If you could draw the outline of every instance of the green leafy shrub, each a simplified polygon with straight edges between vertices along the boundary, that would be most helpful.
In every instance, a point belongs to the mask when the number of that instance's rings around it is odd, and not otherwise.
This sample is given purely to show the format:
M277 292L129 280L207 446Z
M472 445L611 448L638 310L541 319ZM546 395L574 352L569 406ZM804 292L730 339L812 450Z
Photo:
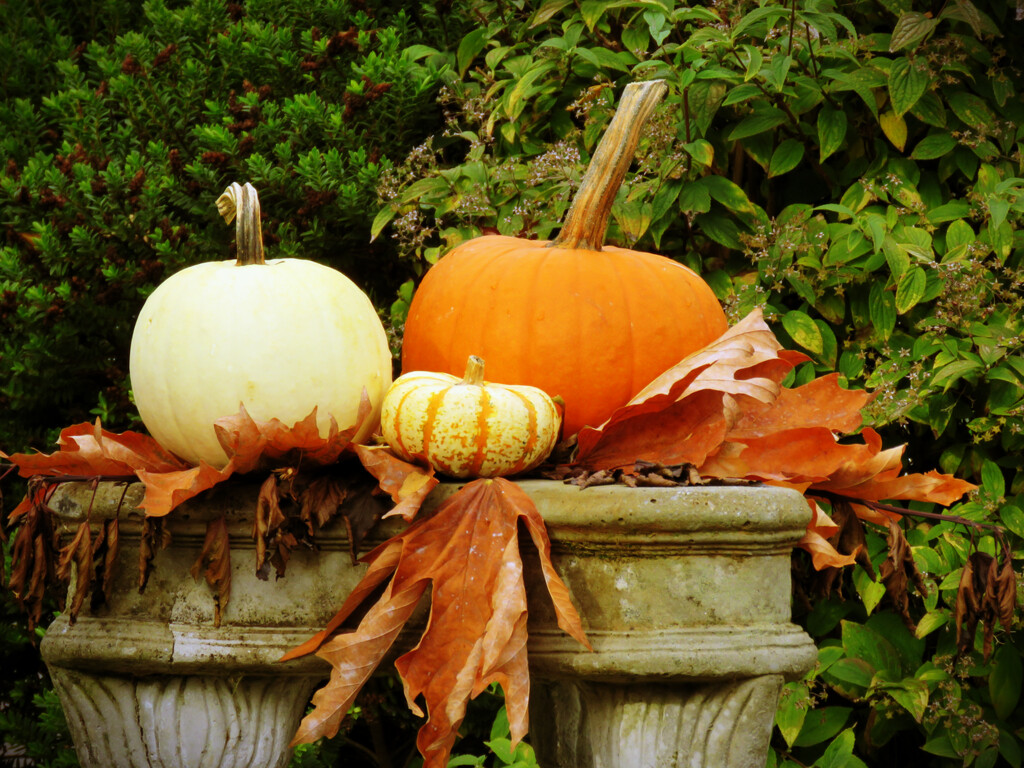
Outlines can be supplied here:
M4 329L0 360L0 424L7 451L25 446L47 447L57 428L99 414L110 426L127 427L133 417L127 377L127 353L134 317L146 296L162 278L190 263L229 257L230 229L218 222L214 200L232 180L250 181L261 191L268 256L312 258L340 269L378 299L388 299L407 275L386 244L368 245L378 176L440 122L435 93L446 60L420 45L421 39L444 40L445 29L431 5L406 10L339 0L311 3L267 1L238 5L207 0L175 5L155 0L145 4L103 2L87 17L37 4L16 1L0 6L2 37L6 66L0 120L6 129L0 140L0 321Z
M613 208L609 242L662 252L699 269L735 319L760 306L785 344L813 358L796 371L794 385L835 369L845 384L878 392L865 417L889 445L907 444L905 464L912 472L939 469L980 483L980 493L950 511L968 523L904 517L903 529L910 558L922 577L904 602L879 574L892 549L885 530L850 516L835 542L847 552L864 551L860 565L822 577L797 555L798 614L820 647L820 666L806 680L787 686L773 743L771 765L996 765L1021 765L1021 643L1015 616L995 635L996 615L972 622L965 589L973 569L985 562L1006 575L1009 561L1020 559L1024 526L1024 336L1020 318L1024 276L1021 70L1015 57L1024 41L1024 22L1014 4L957 0L924 13L898 1L842 5L820 0L752 3L734 0L690 8L670 0L578 4L552 0L539 5L480 4L482 25L462 38L443 95L448 128L412 152L402 166L386 173L373 234L396 241L402 257L421 272L453 246L483 232L545 238L558 228L585 162L608 122L614 97L629 80L663 77L672 90L640 149L639 163ZM408 303L400 299L391 310L400 318Z

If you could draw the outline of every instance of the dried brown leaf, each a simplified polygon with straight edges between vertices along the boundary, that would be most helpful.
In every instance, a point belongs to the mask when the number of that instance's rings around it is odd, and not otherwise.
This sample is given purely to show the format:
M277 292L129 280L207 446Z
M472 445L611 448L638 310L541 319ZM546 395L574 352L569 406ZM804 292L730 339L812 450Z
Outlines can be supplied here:
M8 585L20 607L26 612L30 629L38 625L43 616L45 595L48 587L56 582L55 566L59 550L59 540L52 523L52 513L47 506L50 487L38 481L30 481L27 495L11 515L11 519L18 521L19 525L11 546L12 569Z
M917 568L910 546L902 529L897 521L889 520L887 542L888 554L880 569L880 576L888 595L907 628L913 633L916 629L916 625L910 613L908 592L911 579L920 595L926 596L928 591L922 575Z
M256 572L259 579L267 580L270 565L268 551L273 554L286 519L281 509L277 474L271 472L263 482L257 497L256 509L253 521L252 535L256 546Z
M781 380L800 356L782 355L781 346L765 323L759 311L755 311L731 328L716 341L686 358L653 381L626 405L615 411L606 423L598 428L585 427L578 435L577 463L592 470L631 466L638 459L674 464L687 462L699 465L716 450L749 403L772 403L781 392Z
M999 621L1005 630L1011 631L1017 603L1016 577L1011 556L1008 552L1004 552L1004 561L996 578L995 593L996 613Z
M138 589L140 593L144 591L151 573L154 567L153 562L157 551L169 547L171 540L171 533L165 526L163 517L147 517L143 519L140 537L139 568L139 582Z
M74 623L90 590L93 574L93 555L90 525L88 521L83 521L78 527L72 541L60 550L56 573L58 579L66 583L75 577L75 589L69 609L69 622Z
M400 516L407 520L412 520L425 498L439 482L430 466L424 467L401 459L394 455L388 446L372 446L356 445L354 449L364 468L377 479L381 490L390 495L396 506L389 512L387 516Z
M222 516L208 522L202 550L190 571L193 578L198 580L201 573L213 591L214 607L214 627L220 627L223 611L230 599L231 584L230 543L225 516Z
M367 575L323 633L287 655L288 659L319 648L335 669L326 687L314 697L316 708L303 722L295 742L307 742L336 731L356 692L388 649L418 596L431 584L431 615L419 645L396 661L410 709L422 715L417 701L423 696L429 715L416 740L427 768L443 768L470 699L496 680L504 686L514 739L525 733L529 683L525 652L526 601L519 556L518 521L522 518L540 553L542 567L561 627L586 644L580 620L550 560L550 547L542 519L528 496L511 482L501 479L473 481L448 498L431 517L420 520L370 554ZM383 596L360 623L356 631L328 639L360 603L391 574L391 580Z
M107 591L112 582L117 565L119 550L119 523L117 518L105 520L93 544L93 558L95 567L90 608L94 610L106 602Z

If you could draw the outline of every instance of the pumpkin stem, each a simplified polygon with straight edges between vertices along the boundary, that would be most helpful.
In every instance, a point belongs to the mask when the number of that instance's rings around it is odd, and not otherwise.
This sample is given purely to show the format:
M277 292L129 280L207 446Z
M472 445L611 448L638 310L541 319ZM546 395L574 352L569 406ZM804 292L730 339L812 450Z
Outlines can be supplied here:
M237 254L236 265L265 264L263 245L259 201L255 188L248 182L243 186L233 182L216 201L217 209L228 225L235 219L236 229L236 250Z
M485 361L481 357L471 354L468 358L466 369L462 384L466 384L480 386L483 381Z
M667 91L667 86L662 79L627 84L615 113L596 149L572 203L560 233L548 246L574 249L601 250L612 206L627 171L633 159L643 126Z

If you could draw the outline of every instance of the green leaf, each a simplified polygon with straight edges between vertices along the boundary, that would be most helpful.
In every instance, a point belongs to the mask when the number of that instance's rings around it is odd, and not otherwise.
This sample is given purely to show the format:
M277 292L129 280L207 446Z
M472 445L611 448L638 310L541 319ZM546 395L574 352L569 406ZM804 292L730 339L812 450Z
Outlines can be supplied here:
M959 220L950 223L946 230L946 254L960 246L969 246L974 244L978 237L971 225L965 221Z
M811 708L808 688L805 682L799 681L786 684L782 689L775 717L775 722L788 746L792 747L800 732L807 714Z
M927 281L926 273L922 267L915 266L903 274L898 283L895 299L895 307L898 314L904 314L919 303L924 294Z
M885 256L891 272L895 278L900 279L907 271L910 267L910 257L905 247L900 244L890 235L886 235L883 241L883 252Z
M908 129L904 118L899 114L893 111L888 111L879 115L879 124L887 138L895 147L901 151L904 149L908 135Z
M505 113L513 122L518 118L531 96L535 95L544 86L535 86L534 83L556 67L556 63L552 61L543 61L530 69L523 77L519 78L515 85L505 98Z
M1000 728L999 735L999 742L998 751L1009 764L1013 768L1021 768L1022 757L1020 744L1017 739L1012 733Z
M961 757L953 747L948 735L943 734L927 741L921 748L924 751L941 757L954 758Z
M796 168L804 157L805 148L801 142L795 139L786 139L775 149L770 160L768 176L773 177L782 175Z
M794 309L782 316L782 324L786 331L795 342L804 348L819 355L823 353L824 346L821 332L812 318L803 312Z
M881 283L876 281L871 286L869 297L869 313L872 324L879 335L883 340L888 340L894 330L897 316L894 297L893 293L885 289Z
M370 241L373 242L388 223L397 215L398 209L394 206L387 204L375 216L371 225L371 236Z
M838 150L842 145L845 138L847 127L847 119L845 113L825 106L819 113L817 123L817 130L820 148L819 162L822 162Z
M926 71L918 68L915 64L904 56L894 60L890 68L888 88L893 109L897 115L902 116L912 108L928 89L930 82L930 78Z
M757 210L751 202L741 187L723 176L713 174L702 178L712 198L733 212L746 215L756 215Z
M934 29L938 21L918 12L906 12L901 14L894 28L890 41L890 52L894 52L908 48L912 49L925 39Z
M937 369L931 381L932 386L944 385L946 390L962 377L975 371L980 368L980 363L972 360L956 360Z
M815 763L816 768L844 768L848 765L851 758L855 742L854 728L848 728L838 735L829 745L822 756Z
M1021 696L1022 674L1022 666L1020 654L1016 647L1010 642L999 647L995 654L993 662L993 668L988 677L990 697L997 716L1001 719L1008 720L1016 708Z
M871 664L863 659L855 658L843 658L834 663L826 673L826 678L833 678L832 682L841 681L865 689L869 687L877 670Z
M985 492L990 496L998 498L1005 496L1005 480L1002 469L993 460L987 459L982 462L981 473L982 485Z
M680 212L707 213L711 208L711 195L708 187L704 182L704 178L684 185L678 199Z
M842 624L842 643L848 657L861 659L867 662L876 671L889 671L898 676L902 676L902 667L899 654L896 649L883 635L867 626L858 623L854 621L844 620Z
M1004 505L1000 511L1000 518L1002 523L1011 531L1019 537L1024 538L1024 512L1018 506L1012 505Z
M932 632L946 625L949 621L949 616L947 612L943 611L933 611L925 614L918 622L915 632L915 636L919 638L923 638Z
M927 219L930 224L938 224L950 221L959 220L969 216L971 212L971 207L968 201L961 199L954 199L942 205L932 208L927 211Z
M950 93L947 97L947 102L958 118L971 128L990 126L997 120L985 101L975 94L963 90Z
M933 133L923 138L914 148L910 155L912 159L919 160L930 160L939 158L945 155L954 149L957 145L956 141L949 133Z
M929 696L929 690L926 682L912 678L908 678L896 684L884 686L884 691L911 714L917 722L921 722L928 704Z
M849 718L852 709L847 707L827 707L810 711L806 717L800 733L793 745L798 747L811 746L824 742L832 738L841 731Z
M700 139L683 144L683 148L695 161L704 166L710 166L714 158L714 148L711 142L704 139Z
M485 27L480 27L468 33L462 40L459 45L456 55L456 61L459 71L460 76L464 77L467 70L472 62L485 47L489 38L489 30Z
M752 113L735 126L728 136L728 140L735 141L769 131L786 121L787 117L784 111L775 107L756 107Z
M572 4L572 0L546 0L535 13L530 22L530 28L535 27L547 21L564 8Z

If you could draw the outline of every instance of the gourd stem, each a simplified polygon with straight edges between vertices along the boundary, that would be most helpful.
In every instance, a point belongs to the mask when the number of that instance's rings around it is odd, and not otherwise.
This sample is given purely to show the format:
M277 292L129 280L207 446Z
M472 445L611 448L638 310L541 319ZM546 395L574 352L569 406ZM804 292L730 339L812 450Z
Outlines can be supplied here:
M619 189L633 159L643 126L667 91L667 86L662 79L642 82L630 83L625 88L615 113L596 149L558 236L550 243L549 247L601 250L612 206Z
M483 381L485 362L481 357L471 354L468 358L466 369L462 384L476 385L479 386Z
M260 206L257 193L254 187L248 181L244 186L233 182L216 201L217 209L228 225L234 220L236 225L236 265L265 264L260 214Z

